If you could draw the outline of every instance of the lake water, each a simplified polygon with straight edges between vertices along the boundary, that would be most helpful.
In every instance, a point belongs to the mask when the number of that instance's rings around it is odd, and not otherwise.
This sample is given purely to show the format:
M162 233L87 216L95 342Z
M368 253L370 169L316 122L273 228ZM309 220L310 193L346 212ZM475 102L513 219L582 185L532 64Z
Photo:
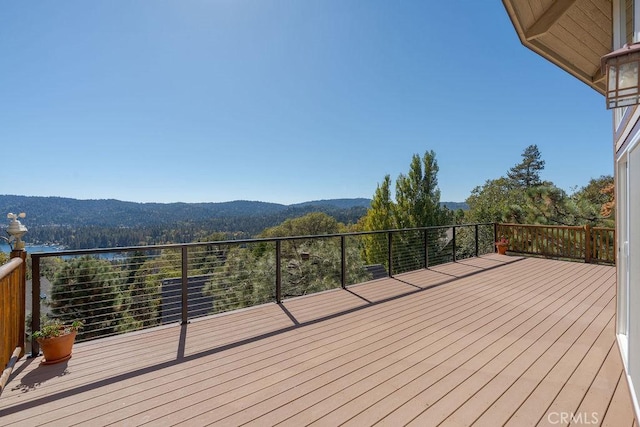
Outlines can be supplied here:
M65 248L61 246L47 245L31 245L27 243L25 249L28 254L39 252L47 252L45 253L57 252L65 250ZM110 260L116 260L127 257L125 253L115 251L111 253L105 253L93 255L101 259ZM10 246L3 242L0 245L0 252L10 253L11 249ZM73 259L73 256L62 256L62 259Z
M46 245L34 245L26 244L25 250L29 253L40 252L55 252L63 250L64 248L58 246ZM12 250L9 245L3 242L0 245L0 251L8 253Z

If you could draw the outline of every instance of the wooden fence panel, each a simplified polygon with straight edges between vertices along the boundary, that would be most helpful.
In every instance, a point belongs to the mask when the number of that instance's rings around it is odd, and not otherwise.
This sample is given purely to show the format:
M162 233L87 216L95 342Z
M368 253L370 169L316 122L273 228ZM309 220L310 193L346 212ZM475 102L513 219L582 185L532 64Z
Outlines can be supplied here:
M0 378L0 391L4 386L8 377L5 367L12 359L24 356L25 340L25 272L26 264L22 256L13 257L8 263L0 267L0 366L2 374Z
M498 224L496 229L498 241L503 238L509 240L508 251L521 254L538 255L551 258L581 260L598 263L615 263L616 255L616 248L615 229L609 228L582 226L557 226L513 224Z

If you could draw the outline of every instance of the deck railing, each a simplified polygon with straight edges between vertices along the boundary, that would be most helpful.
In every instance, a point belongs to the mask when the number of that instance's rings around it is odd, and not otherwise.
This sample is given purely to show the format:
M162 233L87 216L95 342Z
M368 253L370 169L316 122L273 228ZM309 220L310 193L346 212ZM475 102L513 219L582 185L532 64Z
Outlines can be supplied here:
M57 317L63 320L82 319L86 323L77 340L97 338L174 322L186 322L194 318L269 302L281 303L285 299L362 282L383 276L389 276L493 252L494 227L491 223L366 232L209 242L198 243L35 253L31 254L33 285L31 330L38 329L42 317ZM38 354L37 342L32 341L32 354Z
M195 318L270 302L280 303L289 298L349 285L494 252L496 237L503 236L509 239L509 252L567 259L579 259L591 262L615 262L614 230L602 228L534 226L485 223L367 232L147 246L32 253L31 331L37 329L46 316L65 320L82 319L86 326L77 339L81 341L177 322L185 323ZM32 356L39 353L38 343L31 340ZM24 306L10 309L24 315Z
M615 264L616 258L616 248L615 229L598 227L582 226L557 226L510 224L496 224L496 234L498 238L505 238L509 241L508 251L518 254L537 255L552 258L582 260L588 263L606 263Z
M9 262L0 267L0 365L2 369L0 377L0 392L3 390L16 360L24 355L25 343L25 309L26 293L25 288L26 268L25 261L26 253L18 251L12 253L12 257Z

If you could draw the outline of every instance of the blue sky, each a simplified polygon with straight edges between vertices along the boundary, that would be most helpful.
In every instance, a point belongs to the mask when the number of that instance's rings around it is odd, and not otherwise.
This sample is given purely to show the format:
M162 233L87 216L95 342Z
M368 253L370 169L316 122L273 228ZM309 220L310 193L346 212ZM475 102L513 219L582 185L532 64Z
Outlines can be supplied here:
M217 202L235 200L258 200L288 204L326 198L370 197L384 176L407 172L412 155L434 149L440 169L438 176L442 201L464 201L474 187L506 173L529 144L537 144L547 165L541 176L568 191L594 177L613 173L612 120L602 96L521 45L500 1L448 0L181 0L3 1L0 17L0 144L4 158L0 170L1 194L124 200L142 202Z

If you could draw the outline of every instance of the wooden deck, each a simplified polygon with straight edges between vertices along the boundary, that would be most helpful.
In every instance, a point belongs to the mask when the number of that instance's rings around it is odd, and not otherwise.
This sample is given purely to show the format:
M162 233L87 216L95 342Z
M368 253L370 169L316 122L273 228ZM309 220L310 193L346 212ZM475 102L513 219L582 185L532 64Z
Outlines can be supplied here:
M39 366L40 358L21 360L0 400L0 425L37 426L162 425L317 425L384 426L478 425L489 426L566 425L572 414L574 425L636 426L614 334L615 304L615 271L613 267L528 258L491 255L292 300L281 305L271 304L196 321L184 326L170 326L76 345L72 359L60 365Z

